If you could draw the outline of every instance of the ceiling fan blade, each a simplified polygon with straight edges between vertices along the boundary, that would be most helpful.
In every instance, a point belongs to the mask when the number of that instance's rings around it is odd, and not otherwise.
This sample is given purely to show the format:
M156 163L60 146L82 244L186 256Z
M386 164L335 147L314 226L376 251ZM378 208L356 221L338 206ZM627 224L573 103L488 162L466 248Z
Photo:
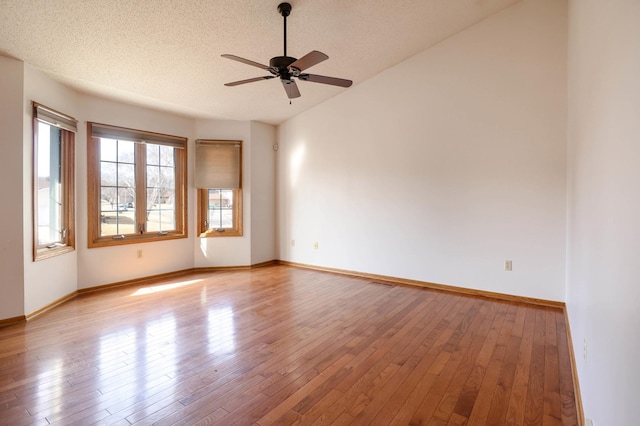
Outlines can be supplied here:
M282 79L281 81L289 99L297 98L301 96L301 95L297 86L297 85L294 80L290 80Z
M250 65L269 71L270 69L268 66L243 58L234 55L228 54L223 54L222 57L237 61L246 64Z
M326 54L318 51L312 51L306 55L289 65L290 68L295 68L302 71L315 65L329 58Z
M309 74L301 74L297 77L302 80L307 81L337 86L348 88L352 85L352 81L344 79L338 78L319 75Z
M264 80L275 78L275 76L261 76L263 77L259 77L243 80L237 81L229 83L226 83L225 86L235 86L248 83Z

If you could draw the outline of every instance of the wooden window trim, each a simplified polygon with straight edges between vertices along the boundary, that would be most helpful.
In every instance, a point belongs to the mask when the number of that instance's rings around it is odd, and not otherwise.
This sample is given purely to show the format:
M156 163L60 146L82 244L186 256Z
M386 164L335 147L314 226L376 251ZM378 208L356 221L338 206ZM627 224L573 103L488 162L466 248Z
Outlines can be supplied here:
M62 140L60 157L62 165L61 179L63 203L61 215L66 235L61 242L63 246L48 247L39 245L38 238L38 159L38 129L37 108L44 105L32 102L33 110L32 178L33 182L32 193L32 237L32 255L33 261L38 261L75 251L75 133L61 127L61 136ZM46 108L72 121L76 121L75 119L52 109Z
M106 128L108 126L102 124L87 122L88 200L88 247L93 248L134 244L145 242L161 241L188 238L187 213L188 198L187 193L187 169L188 147L187 138L180 138L170 135L141 131L113 126L108 127L140 134L157 135L162 138L179 139L184 140L184 147L175 150L176 156L175 167L176 171L175 180L175 219L176 229L163 234L148 232L141 234L128 234L122 239L113 239L113 236L101 236L100 203L100 189L101 185L100 168L99 137L93 137L92 123ZM145 194L146 201L145 177L145 167L136 164L136 194ZM136 215L137 223L146 222L146 209L136 209ZM143 145L137 145L136 150L144 150ZM137 158L141 158L139 153Z

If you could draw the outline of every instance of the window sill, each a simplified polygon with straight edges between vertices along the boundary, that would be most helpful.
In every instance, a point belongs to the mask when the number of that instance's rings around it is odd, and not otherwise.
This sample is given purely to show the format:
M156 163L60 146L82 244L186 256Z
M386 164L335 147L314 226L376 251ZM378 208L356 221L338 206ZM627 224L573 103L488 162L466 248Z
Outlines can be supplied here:
M42 260L47 259L75 251L75 247L66 245L62 246L53 248L41 248L37 250L34 254L33 262Z
M235 230L231 229L226 229L222 232L211 229L209 229L200 233L199 236L201 238L207 238L230 237L239 237L243 236L242 231Z
M89 241L88 248L94 248L114 246L162 241L187 238L187 234L183 233L171 232L166 235L148 234L141 235L137 234L128 234L123 237L125 238L117 239L113 239L112 236L105 237L101 237L93 241Z

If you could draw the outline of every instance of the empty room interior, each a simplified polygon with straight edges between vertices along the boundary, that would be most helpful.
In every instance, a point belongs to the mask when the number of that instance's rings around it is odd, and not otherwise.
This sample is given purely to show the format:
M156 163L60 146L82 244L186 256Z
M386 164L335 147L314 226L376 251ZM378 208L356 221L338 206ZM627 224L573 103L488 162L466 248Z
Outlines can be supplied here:
M637 425L640 289L636 266L640 252L640 1L536 0L263 1L5 1L0 2L0 128L3 132L0 315L0 424L372 424Z

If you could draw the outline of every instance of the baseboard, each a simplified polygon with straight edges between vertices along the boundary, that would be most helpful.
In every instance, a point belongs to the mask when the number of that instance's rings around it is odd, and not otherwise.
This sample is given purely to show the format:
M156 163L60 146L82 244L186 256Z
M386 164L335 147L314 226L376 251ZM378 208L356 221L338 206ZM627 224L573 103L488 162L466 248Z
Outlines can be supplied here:
M13 318L0 319L0 328L9 326L26 321L26 318L23 314L22 316L12 317Z
M50 310L63 303L76 297L78 293L77 291L74 291L38 309L30 313L25 316L25 320L29 320Z
M153 275L126 280L108 284L101 285L80 289L78 290L78 294L83 294L107 290L119 287L139 284L173 278L187 275L195 271L194 267L187 269L171 272Z
M259 268L278 264L278 260L274 260L267 261L251 265L251 269Z
M67 301L72 299L76 297L78 293L77 291L74 291L30 313L22 316L0 320L0 327L11 325L17 323L21 323L32 319L62 304Z
M453 292L471 296L475 296L514 302L519 302L561 309L564 309L566 303L556 301L512 295L508 294L467 288L415 280L394 277L341 269L331 268L280 260L279 259L278 264L286 265L295 267L339 274L379 281L395 284L422 287L440 291Z
M182 270L126 280L113 283L90 287L78 290L78 294L82 294L111 289L124 286L134 285L174 278L194 273L203 272L201 273L222 271L243 270L248 270L267 266L277 264L277 260L272 260L251 265L229 266L205 267L190 268Z
M199 267L193 268L192 271L197 272L213 272L222 271L245 270L249 270L278 264L278 260L272 260L254 264L250 265L228 266Z
M572 376L574 387L574 394L579 426L580 425L585 425L585 419L578 377L576 361L573 343L570 329L570 325L566 305L563 310L565 321L566 336L568 342Z
M281 260L272 260L250 265L206 267L191 268L167 273L159 274L80 289L51 303L24 317L19 317L0 320L0 326L30 319L49 310L54 307L81 294L107 290L119 287L139 284L173 278L199 272L208 272L242 270L247 270L279 264L295 267L345 275L400 285L416 286L441 291L453 292L468 295L515 302L520 302L556 308L565 309L565 304L561 302L480 290L395 277L334 268L330 268Z

